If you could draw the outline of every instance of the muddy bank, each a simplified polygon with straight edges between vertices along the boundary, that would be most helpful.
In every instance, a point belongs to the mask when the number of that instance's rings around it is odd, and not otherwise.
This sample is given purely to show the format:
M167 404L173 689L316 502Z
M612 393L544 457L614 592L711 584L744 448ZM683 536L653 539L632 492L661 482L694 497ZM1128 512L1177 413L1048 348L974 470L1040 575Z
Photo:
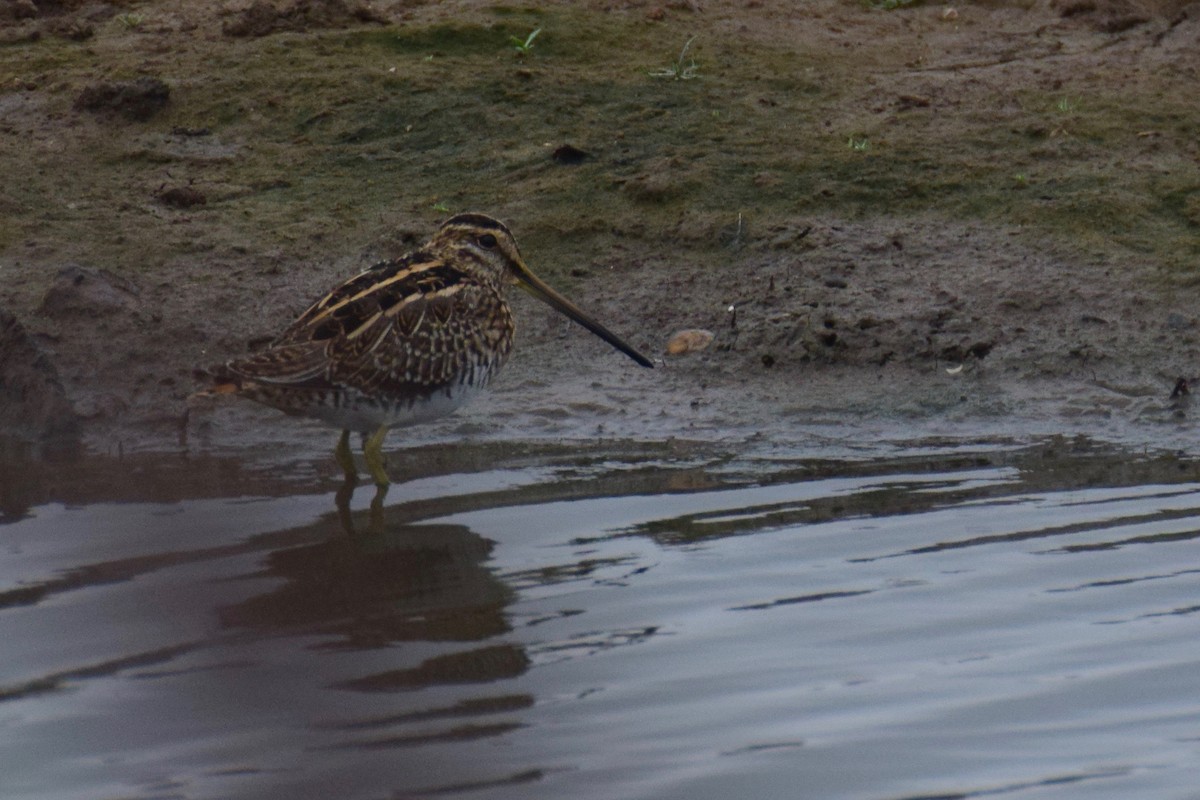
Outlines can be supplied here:
M517 10L472 3L241 3L214 10L183 3L12 4L0 56L0 158L11 181L0 203L0 301L22 333L4 340L5 387L32 364L45 376L47 403L6 400L0 420L34 438L78 429L93 447L235 447L277 441L325 445L315 428L246 406L222 407L181 421L196 369L262 344L321 291L375 259L411 249L449 213L476 208L507 219L534 268L662 365L642 372L548 311L518 297L518 351L489 396L451 421L393 436L393 446L462 437L614 436L636 438L804 435L805 426L851 421L898 430L929 430L948 420L986 428L1149 425L1168 439L1189 428L1187 406L1166 400L1176 377L1196 372L1195 268L1200 255L1200 112L1191 100L1200 56L1200 12L1184 3L994 3L961 7L916 4L889 11L829 0L797 10L791 4L547 3ZM714 333L703 352L665 356L668 338L684 327Z

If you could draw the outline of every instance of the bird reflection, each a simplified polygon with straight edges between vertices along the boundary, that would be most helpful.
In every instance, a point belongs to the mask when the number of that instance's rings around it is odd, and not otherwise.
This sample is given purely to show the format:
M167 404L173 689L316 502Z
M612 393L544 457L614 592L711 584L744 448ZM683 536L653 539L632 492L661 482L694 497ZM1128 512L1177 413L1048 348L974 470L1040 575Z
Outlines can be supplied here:
M349 536L356 536L360 531L356 528L350 506L358 481L356 476L346 473L345 478L335 494L335 505L342 530ZM368 522L364 532L375 535L382 534L384 527L384 501L389 490L389 485L374 485L375 490L369 507Z
M371 535L335 536L270 551L259 577L278 579L274 589L220 610L223 627L247 629L274 637L318 637L321 641L304 649L351 652L380 650L408 643L442 643L415 664L398 655L381 663L373 657L340 659L340 674L329 675L328 690L381 696L381 701L368 704L338 703L345 715L315 723L332 738L325 747L366 750L501 736L522 725L510 716L533 705L533 697L512 691L507 681L525 674L531 662L522 645L503 640L511 630L507 610L515 594L485 566L494 544L462 525L410 522L384 525ZM445 695L430 696L414 689L459 686L469 694L445 706ZM357 523L376 514L375 509L353 513L346 507L338 513Z
M262 576L283 579L282 586L221 611L223 625L277 632L327 634L332 638L324 647L367 648L414 640L479 640L509 631L504 611L513 592L483 566L493 544L461 525L408 523L390 526L370 536L336 536L308 545L271 551Z

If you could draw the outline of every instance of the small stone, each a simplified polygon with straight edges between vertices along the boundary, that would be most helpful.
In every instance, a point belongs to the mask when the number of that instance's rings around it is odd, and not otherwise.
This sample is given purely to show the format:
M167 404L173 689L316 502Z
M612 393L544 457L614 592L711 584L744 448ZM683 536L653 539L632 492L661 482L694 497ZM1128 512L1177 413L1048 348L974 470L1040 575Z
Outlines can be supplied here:
M569 144L564 144L555 149L552 154L552 159L557 163L565 165L578 165L591 156L590 154Z
M699 329L686 329L678 332L672 336L667 345L667 354L672 355L680 355L692 352L697 352L706 349L714 338L714 334L710 331Z

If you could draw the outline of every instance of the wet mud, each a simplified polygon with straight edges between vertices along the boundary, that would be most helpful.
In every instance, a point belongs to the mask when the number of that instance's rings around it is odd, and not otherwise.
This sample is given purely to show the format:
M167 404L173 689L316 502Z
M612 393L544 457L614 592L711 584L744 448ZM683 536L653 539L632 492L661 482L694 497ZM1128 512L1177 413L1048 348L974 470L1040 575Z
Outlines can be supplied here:
M26 442L81 431L87 445L102 451L314 441L314 429L239 406L183 417L198 368L246 352L267 339L319 294L374 259L411 249L451 212L480 209L508 220L532 267L640 349L657 355L661 369L644 375L551 313L518 299L518 352L488 398L447 423L394 437L406 446L461 437L619 436L636 438L786 435L794 426L850 418L897 426L943 419L1021 423L1188 424L1187 404L1167 401L1174 380L1195 372L1200 163L1194 95L1200 22L1195 6L1174 2L907 4L891 9L830 0L811 4L546 3L518 8L477 3L7 3L0 57L0 159L9 178L0 203L0 304L5 310L3 426ZM708 345L669 354L669 341L683 329L713 334Z

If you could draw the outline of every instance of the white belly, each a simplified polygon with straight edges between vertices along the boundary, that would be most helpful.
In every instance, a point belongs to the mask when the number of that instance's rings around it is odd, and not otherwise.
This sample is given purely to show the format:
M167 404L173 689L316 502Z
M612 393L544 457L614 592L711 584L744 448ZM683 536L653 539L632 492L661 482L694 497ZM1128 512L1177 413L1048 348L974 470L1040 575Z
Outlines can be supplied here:
M370 433L382 427L402 427L430 422L450 414L479 394L483 387L466 384L456 387L438 390L428 396L392 402L367 397L353 390L347 390L325 403L310 406L301 411L287 408L281 409L290 413L315 418L335 428Z

